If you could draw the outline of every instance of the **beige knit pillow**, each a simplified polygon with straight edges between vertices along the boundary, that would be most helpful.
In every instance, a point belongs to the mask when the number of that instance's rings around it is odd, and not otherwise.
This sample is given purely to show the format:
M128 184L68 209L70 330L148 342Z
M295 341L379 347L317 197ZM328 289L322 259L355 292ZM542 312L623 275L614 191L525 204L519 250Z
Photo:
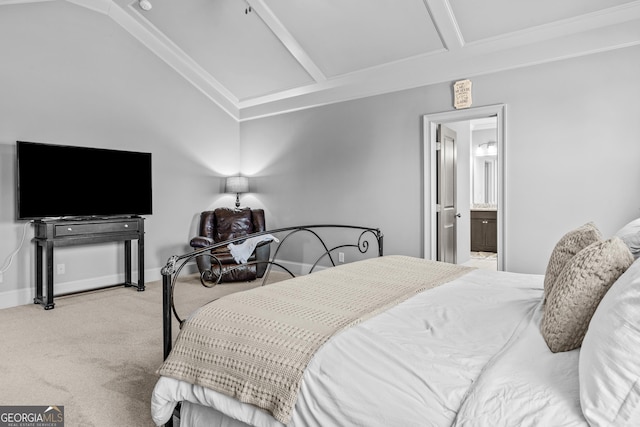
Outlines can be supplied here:
M593 243L581 251L569 261L559 275L548 297L543 313L543 318L541 324L541 332L547 344L552 352L568 351L580 347L590 321L600 301L610 287L627 268L633 263L634 259L625 243L618 236L607 240Z
M544 296L545 302L551 291L558 276L568 261L584 248L593 243L602 240L601 233L592 221L582 226L567 233L558 241L551 254L547 267L544 280Z

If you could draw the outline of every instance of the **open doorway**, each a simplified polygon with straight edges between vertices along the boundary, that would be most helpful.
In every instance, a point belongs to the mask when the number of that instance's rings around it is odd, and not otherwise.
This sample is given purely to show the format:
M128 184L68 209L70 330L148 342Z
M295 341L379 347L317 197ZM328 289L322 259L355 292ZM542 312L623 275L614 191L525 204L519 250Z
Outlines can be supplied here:
M497 201L497 116L471 120L466 123L471 132L469 156L470 182L470 210L467 214L470 221L470 257L464 264L474 267L497 270L497 214L498 210Z
M451 239L438 239L439 226L439 186L438 161L440 154L437 149L443 146L438 143L438 128L444 126L455 130L457 153L457 178L455 182L457 201L455 217L457 235L454 247L456 263L472 265L484 263L499 270L506 270L505 241L505 185L504 181L505 157L505 105L499 105L425 115L424 120L424 167L423 171L424 185L424 257L428 259L439 260L439 255L452 249L443 250L440 246L444 240L451 242Z

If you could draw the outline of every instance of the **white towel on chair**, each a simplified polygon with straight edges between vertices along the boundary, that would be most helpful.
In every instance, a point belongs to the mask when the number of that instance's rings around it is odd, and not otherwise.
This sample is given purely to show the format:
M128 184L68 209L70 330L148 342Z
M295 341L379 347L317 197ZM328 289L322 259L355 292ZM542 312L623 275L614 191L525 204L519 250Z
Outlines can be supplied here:
M231 243L227 246L233 256L236 263L241 264L246 263L248 259L252 254L257 245L263 242L269 242L274 241L278 244L279 240L271 234L266 234L260 236L252 237L247 239L242 243L237 244Z

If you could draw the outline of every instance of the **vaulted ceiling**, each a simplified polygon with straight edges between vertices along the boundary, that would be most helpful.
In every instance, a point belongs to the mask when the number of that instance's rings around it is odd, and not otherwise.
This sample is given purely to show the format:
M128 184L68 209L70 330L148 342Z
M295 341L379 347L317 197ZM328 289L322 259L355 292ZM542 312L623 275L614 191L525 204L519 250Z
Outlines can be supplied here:
M620 0L245 0L148 0L153 7L147 11L142 9L137 0L66 0L72 3L106 14L129 32L214 102L238 120L242 120L319 105L463 78L634 45L640 43L640 1ZM0 0L13 3L32 0Z

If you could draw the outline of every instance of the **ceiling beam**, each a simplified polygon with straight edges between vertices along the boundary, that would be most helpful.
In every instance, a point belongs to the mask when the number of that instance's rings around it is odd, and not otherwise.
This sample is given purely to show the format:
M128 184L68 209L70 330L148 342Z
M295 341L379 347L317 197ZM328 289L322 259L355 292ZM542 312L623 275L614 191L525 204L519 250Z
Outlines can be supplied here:
M70 3L107 15L121 26L232 117L240 121L369 96L523 67L640 44L640 0L629 2L618 6L468 43L462 37L448 0L423 0L445 48L439 51L412 57L338 76L328 78L263 0L247 0L260 18L316 82L259 97L240 100L146 19L137 6L137 0L65 0ZM53 0L0 0L0 6L6 5L44 2Z
M267 26L315 81L320 82L327 80L325 75L303 48L285 27L266 4L264 0L248 0L248 3Z
M603 52L632 46L640 45L640 19L636 18L625 22L618 21L610 26L572 33L559 37L538 37L539 42L533 42L528 31L517 35L530 43L510 45L501 38L483 43L479 42L467 44L465 48L439 55L421 55L401 61L335 78L323 83L311 85L298 93L290 93L283 98L275 94L269 99L263 98L259 104L244 100L240 105L240 120L243 121L318 106L429 85L449 82L463 78L467 78ZM554 34L556 27L544 29Z
M448 0L423 0L424 4L427 9L444 47L449 51L457 50L464 46L464 40Z

